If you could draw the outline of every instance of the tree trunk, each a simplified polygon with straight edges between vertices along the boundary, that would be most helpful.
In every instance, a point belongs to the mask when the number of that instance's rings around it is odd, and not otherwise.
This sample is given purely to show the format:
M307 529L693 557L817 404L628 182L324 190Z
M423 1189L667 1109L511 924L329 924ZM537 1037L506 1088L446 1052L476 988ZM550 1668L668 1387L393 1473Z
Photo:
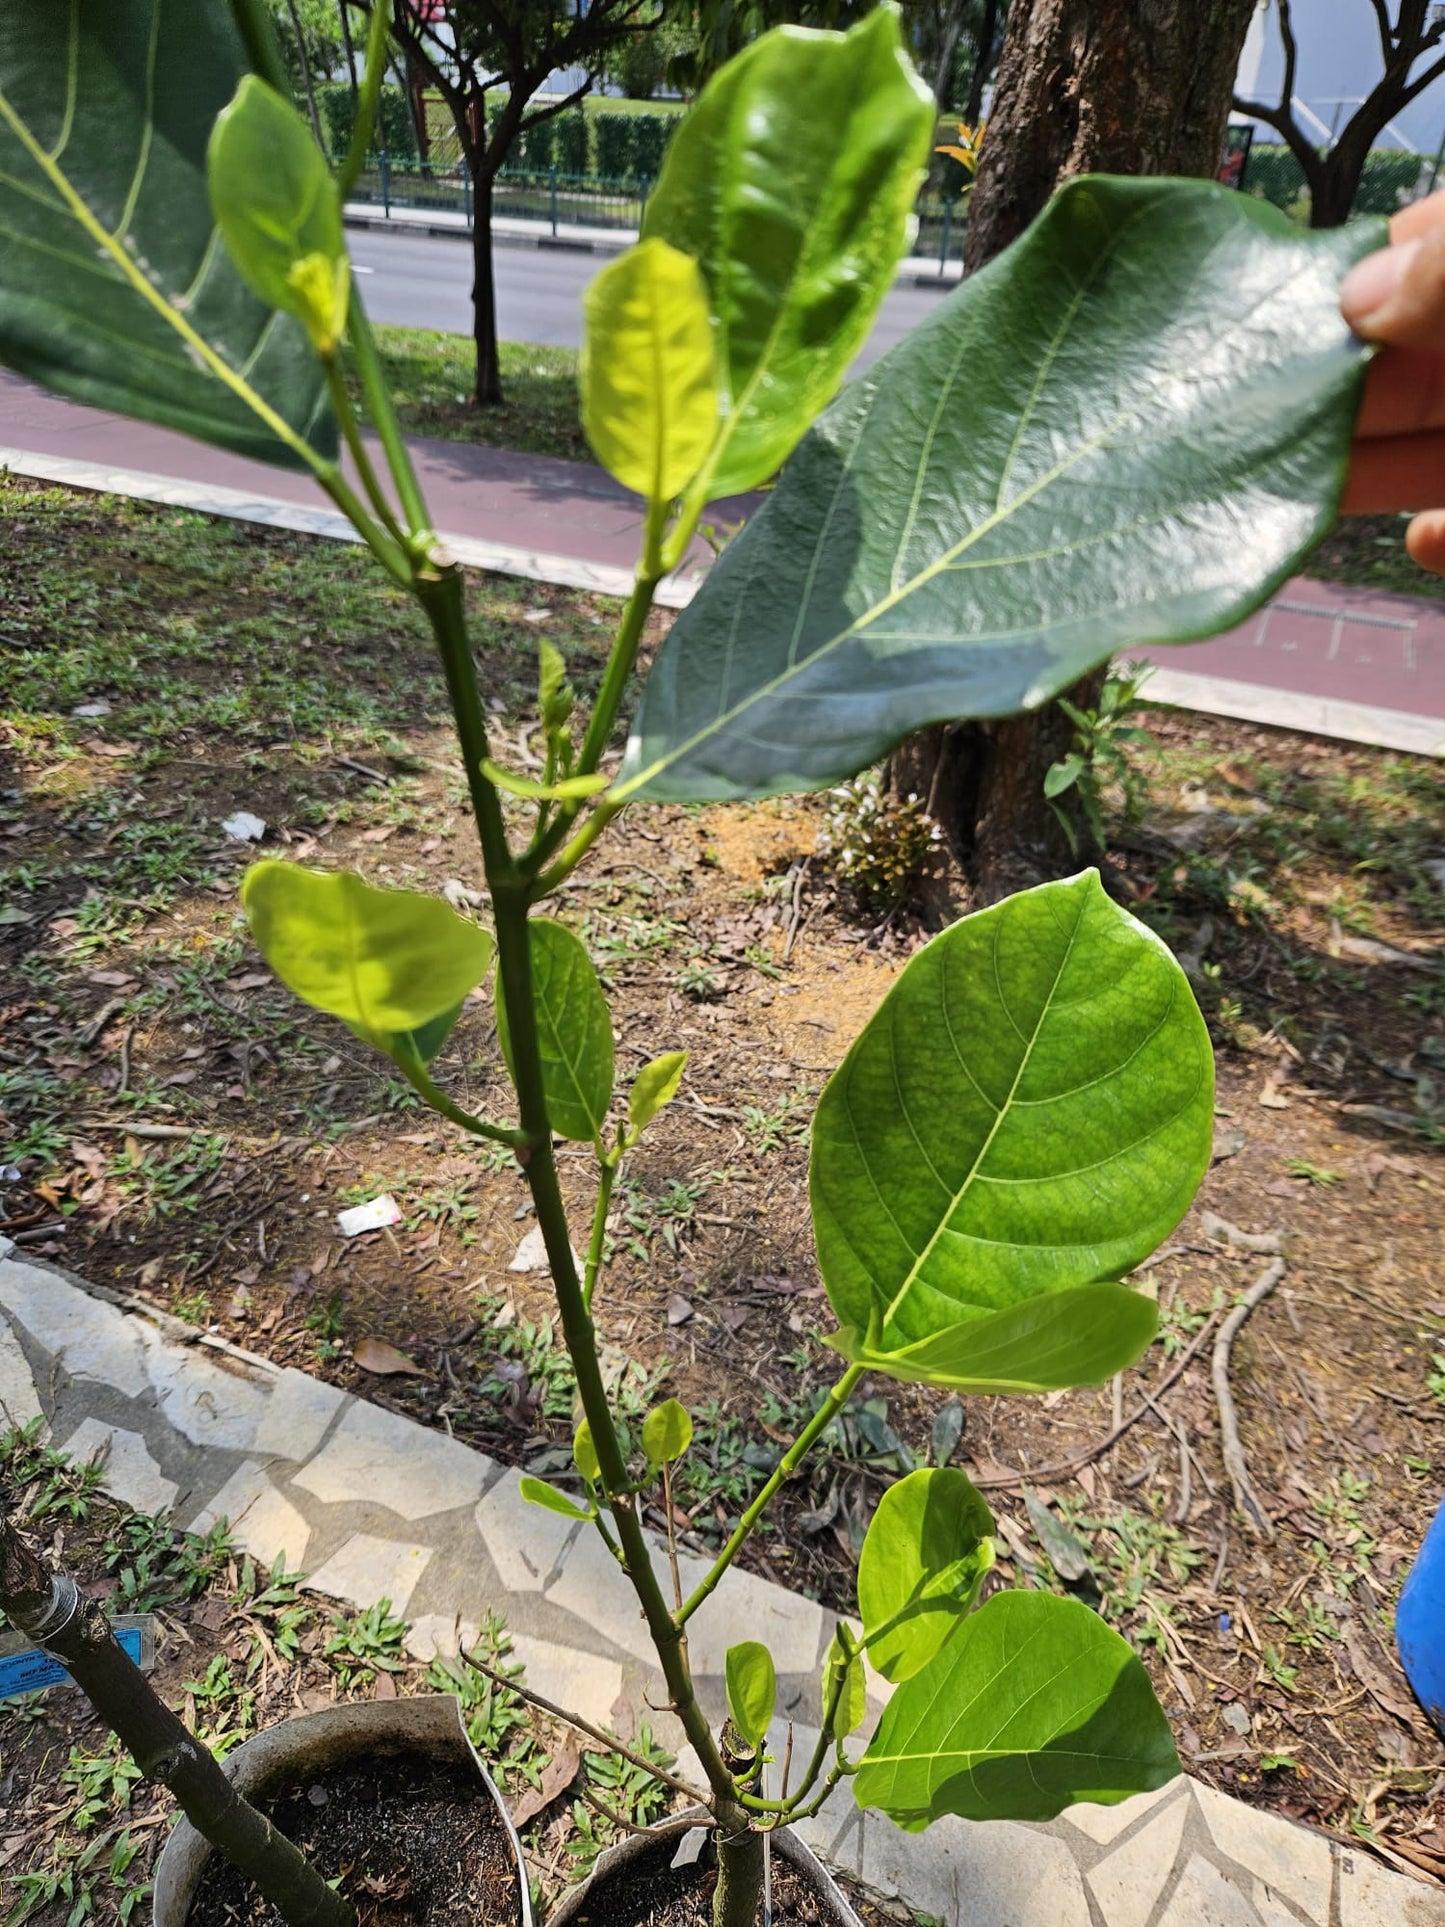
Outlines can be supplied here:
M338 0L338 12L353 101L357 98L359 87L354 45L351 34L349 15L349 0Z
M492 245L493 174L488 167L473 167L473 299L476 372L474 399L477 406L499 406L503 401L499 361L496 298Z
M1023 233L1062 181L1083 172L1214 177L1220 161L1235 72L1255 0L1108 0L1014 0L1009 15L993 104L970 208L965 263L971 273ZM893 782L900 791L929 797L981 904L1070 870L1094 852L1082 814L1072 811L1073 845L1042 790L1045 772L1072 746L1073 728L1056 704L997 722L937 726L905 742L893 759ZM1103 676L1099 671L1071 692L1078 707L1093 707Z
M999 0L984 0L984 4L969 92L965 109L965 123L976 128L982 112L982 99L988 76L997 31Z
M309 117L316 145L325 153L327 149L323 136L313 81L309 51L301 20L294 0L288 0L288 12L297 42L298 54L308 106Z

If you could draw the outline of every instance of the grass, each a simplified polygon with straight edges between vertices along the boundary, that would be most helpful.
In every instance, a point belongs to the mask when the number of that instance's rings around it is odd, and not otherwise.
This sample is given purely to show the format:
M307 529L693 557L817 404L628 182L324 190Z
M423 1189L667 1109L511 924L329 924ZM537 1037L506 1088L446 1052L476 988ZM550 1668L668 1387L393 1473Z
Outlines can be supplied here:
M1388 515L1345 517L1303 563L1299 573L1313 578L1368 589L1378 593L1401 593L1445 600L1445 580L1418 567L1405 552L1404 537L1409 515Z
M469 337L416 328L381 325L375 330L388 383L405 433L578 461L593 459L580 423L577 388L577 353L572 349L505 342L499 344L504 401L500 407L479 409L469 400L474 388L475 352ZM353 400L361 407L360 391L353 383Z

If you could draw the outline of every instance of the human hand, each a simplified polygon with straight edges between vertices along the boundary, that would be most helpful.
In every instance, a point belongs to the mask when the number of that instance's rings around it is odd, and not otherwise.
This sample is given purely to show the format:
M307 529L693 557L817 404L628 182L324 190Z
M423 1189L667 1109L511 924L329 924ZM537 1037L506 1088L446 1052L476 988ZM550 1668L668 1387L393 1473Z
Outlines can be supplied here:
M1445 575L1445 427L1445 194L1444 190L1401 211L1390 223L1390 245L1360 261L1346 278L1341 291L1341 312L1359 337L1383 346L1370 367L1342 506L1345 513L1417 511L1406 532L1406 550L1420 566Z

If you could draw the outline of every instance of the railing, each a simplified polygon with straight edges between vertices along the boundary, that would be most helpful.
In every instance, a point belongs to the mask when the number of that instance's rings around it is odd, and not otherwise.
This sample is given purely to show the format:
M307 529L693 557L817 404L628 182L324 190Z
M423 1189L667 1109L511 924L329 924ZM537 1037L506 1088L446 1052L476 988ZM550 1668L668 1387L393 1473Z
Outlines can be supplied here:
M641 225L652 183L648 181L617 181L595 176L565 174L553 169L542 172L502 168L493 189L493 216L518 219L548 227L555 238L565 226L636 231ZM453 216L470 229L474 214L471 178L463 166L394 161L383 155L374 157L358 177L352 192L353 200L380 205L388 218L394 209L426 211ZM957 200L919 198L919 230L914 252L940 263L961 260L966 223Z

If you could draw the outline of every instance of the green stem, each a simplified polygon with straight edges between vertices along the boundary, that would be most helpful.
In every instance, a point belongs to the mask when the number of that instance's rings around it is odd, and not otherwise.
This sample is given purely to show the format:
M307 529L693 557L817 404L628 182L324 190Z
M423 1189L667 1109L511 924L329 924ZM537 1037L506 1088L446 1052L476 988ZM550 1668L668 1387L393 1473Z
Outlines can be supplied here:
M513 1128L496 1125L476 1117L458 1105L434 1083L419 1059L414 1063L398 1062L398 1067L408 1082L432 1108L470 1134L503 1144L518 1152L526 1151L528 1142L524 1133Z
M368 545L390 575L403 587L411 587L413 582L412 568L405 551L375 520L344 478L338 466L329 465L316 471L317 480Z
M802 1461L813 1444L844 1407L864 1372L864 1366L854 1364L844 1373L814 1417L799 1435L744 1513L738 1525L712 1566L677 1615L678 1623L684 1625L712 1593L744 1544L776 1492Z
M352 137L345 160L337 176L337 197L344 203L365 163L375 123L380 93L384 80L389 22L389 8L382 6L373 8L368 31L365 77L357 98ZM338 0L344 17L346 0Z
M535 879L531 887L532 901L538 901L558 888L574 870L611 821L625 805L609 803L605 800L596 807L557 861Z
M792 1824L816 1815L841 1780L856 1771L856 1767L841 1757L829 1772L819 1793L807 1806L799 1807L790 1806L787 1813L786 1824Z
M348 334L368 414L382 446L404 516L414 539L432 534L431 517L395 413L368 318L354 288L348 314Z
M602 1266L606 1237L606 1222L617 1173L620 1153L601 1158L600 1180L584 1274L583 1293L585 1307L590 1311L596 1284Z
M371 505L387 531L400 548L405 548L406 537L382 488L361 435L345 384L333 354L322 358L329 395L346 444Z
M482 772L490 750L466 625L462 575L455 562L440 562L434 556L413 582L415 591L430 620L441 657L471 801L489 883L495 900L498 889L515 889L520 881L508 844L498 793ZM523 1118L524 1137L529 1128Z

